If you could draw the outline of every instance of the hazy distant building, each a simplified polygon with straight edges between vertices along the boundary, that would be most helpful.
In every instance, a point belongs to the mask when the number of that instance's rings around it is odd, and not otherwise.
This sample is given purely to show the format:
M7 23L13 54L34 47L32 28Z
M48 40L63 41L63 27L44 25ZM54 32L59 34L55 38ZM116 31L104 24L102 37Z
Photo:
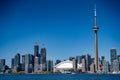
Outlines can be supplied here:
M101 64L103 64L103 62L105 59L105 57L103 56L101 56Z
M62 61L60 60L56 60L55 65L56 65Z
M76 58L77 64L81 64L82 60L81 62L81 56L76 56Z
M83 58L86 59L86 55L81 55L81 63L82 61Z
M101 60L105 60L105 56L101 56Z
M16 59L12 58L11 61L11 68L14 69L14 68L15 62L14 64L15 61L14 60Z
M69 57L69 60L71 61L76 58L74 57Z
M84 58L82 60L82 72L86 72L86 62Z

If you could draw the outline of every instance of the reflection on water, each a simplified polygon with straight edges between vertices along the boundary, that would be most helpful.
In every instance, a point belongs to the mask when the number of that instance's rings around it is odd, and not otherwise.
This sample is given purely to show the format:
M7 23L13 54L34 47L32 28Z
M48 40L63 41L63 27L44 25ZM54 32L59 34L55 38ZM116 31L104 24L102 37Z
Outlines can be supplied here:
M118 74L113 74L115 75L111 74L25 74L19 75L5 74L0 74L0 80L120 80L120 75Z

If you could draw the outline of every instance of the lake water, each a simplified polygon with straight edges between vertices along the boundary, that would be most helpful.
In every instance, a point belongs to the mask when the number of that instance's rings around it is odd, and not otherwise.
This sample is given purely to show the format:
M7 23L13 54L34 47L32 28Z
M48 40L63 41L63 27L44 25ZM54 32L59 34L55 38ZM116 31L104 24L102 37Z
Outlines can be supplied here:
M0 74L0 80L120 80L120 74L25 74L19 75L5 74Z

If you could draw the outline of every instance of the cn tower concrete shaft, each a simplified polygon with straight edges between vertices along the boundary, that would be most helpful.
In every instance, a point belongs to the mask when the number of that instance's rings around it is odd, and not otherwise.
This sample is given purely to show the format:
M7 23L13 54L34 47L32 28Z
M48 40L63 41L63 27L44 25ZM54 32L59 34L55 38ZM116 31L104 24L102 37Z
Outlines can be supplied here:
M94 28L93 26L94 34L94 59L95 69L96 73L99 69L99 65L98 54L98 34L97 34L99 27L97 26L96 19L97 15L96 17L96 7L95 5L94 16Z

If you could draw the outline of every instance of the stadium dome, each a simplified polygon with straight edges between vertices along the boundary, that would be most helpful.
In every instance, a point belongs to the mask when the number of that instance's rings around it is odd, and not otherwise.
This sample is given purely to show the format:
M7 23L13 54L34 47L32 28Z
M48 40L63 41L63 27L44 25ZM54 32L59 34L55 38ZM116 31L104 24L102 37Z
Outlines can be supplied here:
M66 73L70 73L74 70L74 66L73 63L74 65L73 61L72 61L66 60L68 61L63 61L54 66L54 72ZM82 65L81 64L77 64L77 68L81 69Z

